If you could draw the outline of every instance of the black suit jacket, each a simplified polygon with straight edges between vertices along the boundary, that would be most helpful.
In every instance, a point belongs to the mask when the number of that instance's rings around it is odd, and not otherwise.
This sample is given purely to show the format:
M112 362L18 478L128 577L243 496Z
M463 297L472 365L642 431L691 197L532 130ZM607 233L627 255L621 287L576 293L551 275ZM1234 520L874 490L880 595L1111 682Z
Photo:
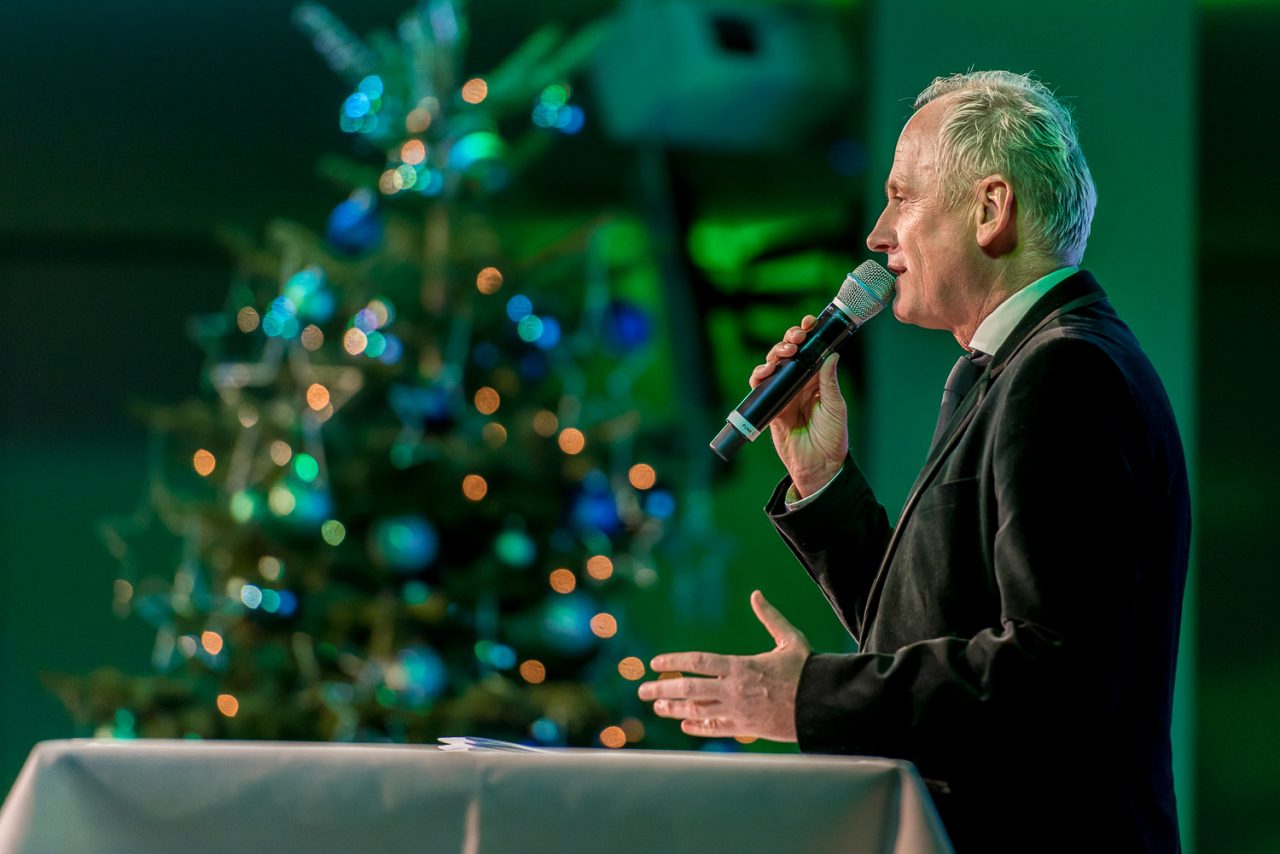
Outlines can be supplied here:
M1188 487L1181 442L1165 391L1151 364L1092 276L1081 270L1041 297L1001 347L934 446L894 528L853 460L814 502L788 513L784 506L789 480L781 482L765 510L859 643L859 654L811 656L798 688L796 719L800 748L807 752L880 755L911 760L929 782L942 818L959 850L1078 850L1101 841L1118 850L1176 851L1179 847L1170 757L1172 691L1190 532Z

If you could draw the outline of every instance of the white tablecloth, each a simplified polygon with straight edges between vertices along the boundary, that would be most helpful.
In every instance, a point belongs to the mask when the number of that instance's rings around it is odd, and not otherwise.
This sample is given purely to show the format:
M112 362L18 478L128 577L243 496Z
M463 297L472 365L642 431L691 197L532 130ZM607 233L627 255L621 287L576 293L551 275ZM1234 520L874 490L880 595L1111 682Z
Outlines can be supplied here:
M0 812L0 851L12 854L55 852L419 852L527 852L531 851L680 852L945 852L951 850L919 777L909 764L876 759L623 750L567 750L548 753L446 752L431 747L278 743L72 740L37 744Z

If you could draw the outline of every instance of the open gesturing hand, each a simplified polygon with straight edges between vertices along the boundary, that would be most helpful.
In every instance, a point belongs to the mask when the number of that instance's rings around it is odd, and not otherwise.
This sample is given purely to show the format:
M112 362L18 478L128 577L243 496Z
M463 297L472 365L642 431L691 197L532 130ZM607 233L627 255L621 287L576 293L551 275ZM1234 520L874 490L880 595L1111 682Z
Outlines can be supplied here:
M711 678L693 678L686 676L642 683L637 690L641 699L654 701L654 712L660 716L682 720L681 729L688 734L713 737L752 736L783 742L795 742L795 699L800 676L810 652L808 642L758 590L751 595L751 604L757 617L773 637L777 646L769 652L748 656L723 655L703 652L668 653L655 657L651 663L652 669L662 672L677 671Z

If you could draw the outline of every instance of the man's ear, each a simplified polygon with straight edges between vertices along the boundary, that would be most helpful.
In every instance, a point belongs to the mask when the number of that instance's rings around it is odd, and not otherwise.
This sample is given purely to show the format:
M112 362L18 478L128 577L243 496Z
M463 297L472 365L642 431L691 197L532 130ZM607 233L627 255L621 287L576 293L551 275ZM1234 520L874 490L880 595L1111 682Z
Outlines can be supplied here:
M1003 175L995 174L977 181L977 206L975 214L976 241L986 255L998 258L1015 250L1018 244L1016 201L1012 185Z

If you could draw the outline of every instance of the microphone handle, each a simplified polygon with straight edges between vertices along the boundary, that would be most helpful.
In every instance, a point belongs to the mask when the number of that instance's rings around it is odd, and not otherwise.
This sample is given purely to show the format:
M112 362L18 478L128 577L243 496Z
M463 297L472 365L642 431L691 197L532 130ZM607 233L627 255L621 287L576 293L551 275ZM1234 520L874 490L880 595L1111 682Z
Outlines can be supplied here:
M810 378L816 374L825 358L861 325L844 315L835 305L828 305L794 357L778 360L773 373L751 391L728 417L726 424L711 444L711 449L727 462L747 442L753 442Z

